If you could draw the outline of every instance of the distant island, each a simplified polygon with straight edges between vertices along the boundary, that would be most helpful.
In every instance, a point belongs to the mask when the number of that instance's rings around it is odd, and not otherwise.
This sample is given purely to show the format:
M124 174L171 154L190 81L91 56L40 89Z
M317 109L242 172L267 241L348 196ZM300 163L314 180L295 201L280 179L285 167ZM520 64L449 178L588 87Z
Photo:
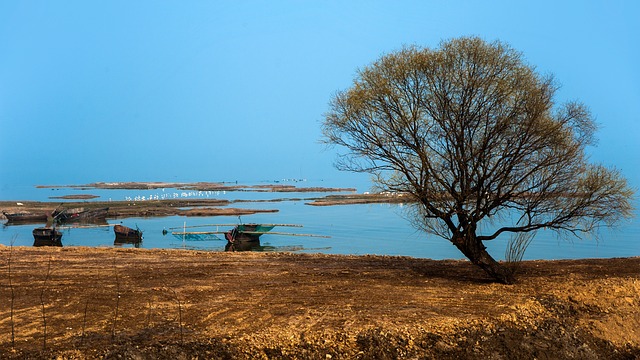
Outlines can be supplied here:
M169 188L173 188L181 190L204 191L244 191L267 192L356 192L355 188L314 187L297 187L293 185L274 184L256 185L243 185L235 183L211 182L179 183L181 182L96 182L94 183L79 185L37 185L36 188L67 188L87 190L90 189L102 189L145 190Z
M73 195L55 196L48 197L51 199L58 199L77 200L87 200L97 198L99 198L99 196L86 194L86 195L79 194L77 195Z

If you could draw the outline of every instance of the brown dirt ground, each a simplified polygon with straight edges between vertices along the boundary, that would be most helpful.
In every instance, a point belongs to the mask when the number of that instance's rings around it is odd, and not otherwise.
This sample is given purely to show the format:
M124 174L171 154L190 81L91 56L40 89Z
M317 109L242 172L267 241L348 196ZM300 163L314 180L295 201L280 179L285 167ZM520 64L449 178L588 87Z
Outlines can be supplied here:
M490 282L483 272L466 261L437 261L404 257L370 256L346 256L280 253L228 253L163 250L95 248L33 248L0 246L0 359L36 358L67 359L267 359L396 359L451 358L526 359L632 359L640 357L640 258L557 261L533 261L521 263L518 284L507 286Z

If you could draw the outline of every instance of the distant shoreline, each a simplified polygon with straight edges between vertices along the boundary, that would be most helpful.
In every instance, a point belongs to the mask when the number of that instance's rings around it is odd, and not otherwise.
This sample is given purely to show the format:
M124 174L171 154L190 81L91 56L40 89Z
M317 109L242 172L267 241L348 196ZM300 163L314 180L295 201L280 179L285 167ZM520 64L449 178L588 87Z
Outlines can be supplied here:
M187 216L229 216L246 215L267 212L277 212L277 209L256 209L234 208L226 207L235 203L303 201L308 205L319 206L352 205L380 203L406 203L411 201L401 194L382 193L378 194L356 194L356 188L312 187L298 187L291 185L274 184L270 185L245 185L201 182L193 183L145 182L98 182L81 185L38 185L37 188L65 189L80 189L84 190L99 189L142 190L173 188L181 190L198 191L256 192L291 193L332 193L326 196L302 198L282 198L266 200L181 199L175 199L107 201L78 201L61 203L57 201L24 201L20 199L0 201L0 210L7 213L22 212L41 214L50 213L59 207L95 209L109 207L108 218L150 217L172 216L176 215ZM90 200L100 197L96 195L84 194L74 194L51 197L49 199L80 200ZM0 219L7 219L4 215L0 213ZM349 194L334 194L338 192Z
M63 196L53 196L48 198L53 199L61 199L70 200L74 199L81 200L87 200L97 198L101 197L100 196L94 195L65 195Z
M231 184L223 182L194 182L190 183L172 182L97 182L81 185L37 185L36 188L64 188L81 189L85 190L92 189L150 190L154 189L173 188L181 190L206 191L243 191L266 192L356 192L355 188L316 187L297 187L293 185L274 184L264 185L243 185L235 182Z

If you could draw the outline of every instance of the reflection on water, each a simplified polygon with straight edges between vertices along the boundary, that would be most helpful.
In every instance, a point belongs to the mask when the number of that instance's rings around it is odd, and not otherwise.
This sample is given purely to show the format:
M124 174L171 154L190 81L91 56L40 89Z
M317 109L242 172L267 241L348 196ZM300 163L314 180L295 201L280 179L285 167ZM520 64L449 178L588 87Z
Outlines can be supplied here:
M275 246L267 245L261 245L260 241L255 242L250 242L243 244L242 242L233 244L228 243L225 247L225 251L246 251L269 252L291 252L310 251L313 249L307 249L302 245ZM321 249L314 249L317 250L323 250Z
M136 248L140 248L142 244L142 239L131 239L116 237L113 243L115 247L122 247L128 245L132 245Z
M232 242L228 241L225 247L225 251L235 252L242 251L258 251L262 250L261 244L259 238L254 240L239 240Z

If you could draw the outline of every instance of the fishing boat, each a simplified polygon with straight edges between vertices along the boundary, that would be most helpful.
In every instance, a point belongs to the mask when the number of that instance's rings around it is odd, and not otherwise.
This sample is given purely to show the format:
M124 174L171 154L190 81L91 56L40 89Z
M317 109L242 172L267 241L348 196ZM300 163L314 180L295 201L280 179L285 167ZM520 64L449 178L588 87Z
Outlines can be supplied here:
M299 236L328 238L328 236L307 234L276 232L272 231L276 226L289 227L302 227L302 225L286 224L261 224L251 223L249 224L219 224L197 225L190 227L216 226L214 227L227 226L233 226L232 230L224 231L186 231L187 226L182 227L183 231L172 232L173 235L184 240L192 240L196 239L203 240L210 237L215 234L223 234L226 241L225 251L253 251L262 249L260 241L260 237L265 234L291 236ZM172 229L179 229L177 228L169 228Z
M126 243L138 243L142 241L142 232L139 228L133 229L122 225L116 224L114 227L115 239L114 243L121 243L119 244Z
M225 248L225 251L249 251L258 249L261 246L260 241L260 236L271 231L276 225L256 224L239 224L229 231L225 232L224 236L227 241Z
M62 233L54 228L48 227L41 227L33 230L34 242L33 246L39 247L40 246L62 246L61 237L62 239Z
M33 223L46 222L48 218L47 213L35 213L23 211L24 212L8 213L3 211L2 213L7 219L9 223Z
M91 222L106 221L106 217L108 213L108 207L104 208L92 209L79 208L71 209L64 209L54 214L57 220L62 223L79 222Z

